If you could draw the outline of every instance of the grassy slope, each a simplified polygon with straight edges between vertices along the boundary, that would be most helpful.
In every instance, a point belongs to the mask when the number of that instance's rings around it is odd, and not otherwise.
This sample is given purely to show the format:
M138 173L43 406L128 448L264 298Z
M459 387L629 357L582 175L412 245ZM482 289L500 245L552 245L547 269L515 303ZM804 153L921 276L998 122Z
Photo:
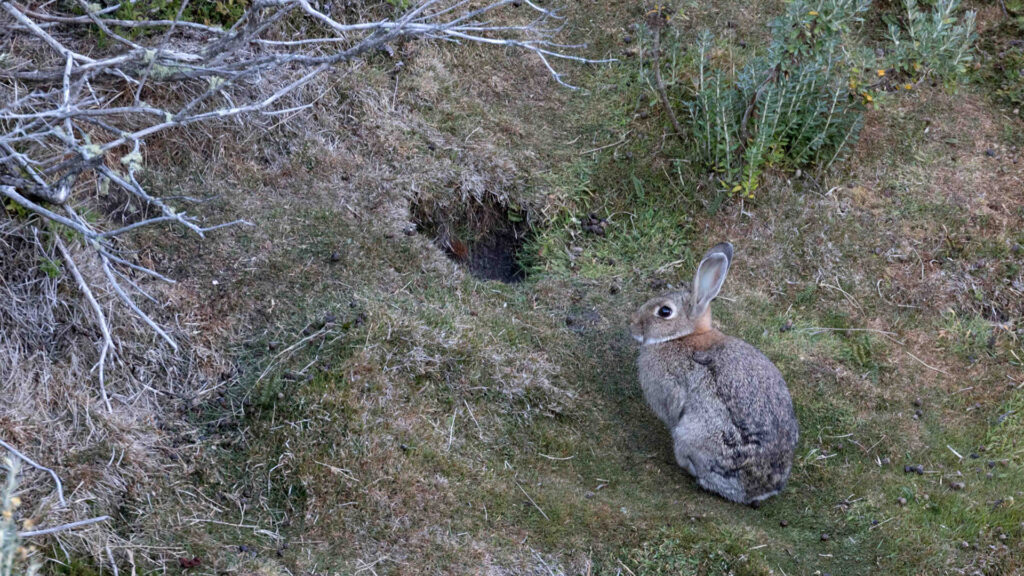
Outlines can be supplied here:
M218 507L216 520L246 526L180 522L170 540L204 559L204 570L393 573L640 573L933 574L965 569L992 573L1020 571L1024 491L1019 446L997 418L1021 403L1020 342L985 319L1022 312L1008 281L1020 273L1021 160L1003 126L1009 122L977 86L950 97L937 88L890 101L869 116L865 135L846 168L819 181L774 177L754 205L728 204L712 216L702 190L669 160L682 152L661 136L661 114L633 75L634 59L585 73L588 94L569 95L544 80L535 66L474 51L454 59L428 49L409 60L411 78L389 110L390 76L370 77L362 91L359 127L331 125L361 139L332 150L321 141L289 151L281 164L236 164L224 192L240 181L251 193L237 210L263 216L212 254L197 246L176 246L179 261L205 261L206 276L193 281L212 318L225 318L239 334L242 373L234 390L202 412L211 440L192 479ZM722 238L738 245L737 262L714 313L727 331L750 340L776 361L790 382L803 433L789 490L757 510L738 507L701 491L673 462L668 434L643 405L634 374L635 347L623 330L628 314L661 283L687 282L695 254ZM481 282L461 273L424 237L404 234L410 188L455 206L478 179L487 193L505 195L541 214L544 226L528 249L534 274L520 286ZM610 2L580 7L574 17L598 53L622 50L621 38L643 13L634 3ZM695 10L685 29L729 21L756 38L772 4ZM323 337L257 378L277 355L329 312L337 318ZM593 211L613 221L608 237L586 236L570 219ZM395 126L403 109L416 109L419 120ZM170 514L152 517L150 530L173 523ZM926 474L904 474L904 465L921 463ZM468 69L482 80L467 85L458 79ZM292 374L316 360L309 379ZM281 534L282 540L252 530L254 525Z

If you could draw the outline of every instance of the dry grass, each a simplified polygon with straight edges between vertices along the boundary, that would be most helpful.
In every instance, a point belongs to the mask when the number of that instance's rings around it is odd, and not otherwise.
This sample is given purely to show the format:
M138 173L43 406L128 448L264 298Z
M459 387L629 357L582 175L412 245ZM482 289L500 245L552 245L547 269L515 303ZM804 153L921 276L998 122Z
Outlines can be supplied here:
M1018 405L1002 385L1010 352L1019 348L1019 325L999 333L991 350L970 330L1021 316L1007 262L1020 235L1020 159L1004 145L1001 120L974 91L952 96L931 89L872 114L848 172L817 183L776 174L757 205L729 205L710 216L701 197L688 201L660 136L615 71L595 70L593 94L575 101L516 58L408 44L401 73L385 57L308 88L319 105L284 123L215 126L204 134L177 133L146 151L153 184L175 192L215 196L208 209L219 218L248 217L256 224L201 242L157 232L139 237L140 259L182 282L152 289L169 302L160 312L193 352L172 358L135 326L121 325L121 336L142 335L137 346L122 345L108 388L116 411L107 414L90 371L97 334L84 331L46 332L52 326L85 326L72 279L46 277L35 256L46 249L9 220L0 238L20 249L2 251L4 275L2 356L14 359L0 375L0 436L59 471L73 497L71 509L56 511L48 476L29 470L26 499L45 523L113 511L114 522L61 538L70 559L103 558L108 545L121 565L179 571L181 558L201 561L190 573L277 574L305 572L547 574L685 569L697 573L866 573L877 565L896 571L951 574L1018 570L1022 534L1010 522L1020 510L992 503L1021 488L1013 467L974 472L1010 437L989 434L989 417ZM789 492L758 511L737 508L701 492L672 462L666 436L641 403L633 375L634 348L621 328L634 305L649 294L651 280L686 281L688 247L724 238L735 241L739 255L716 313L726 329L761 346L790 377L804 435ZM521 287L479 282L412 227L415 201L442 211L480 202L512 203L542 216L535 276ZM620 3L583 25L603 50L615 50L643 7ZM756 35L765 9L728 5L693 17L740 22L737 31ZM569 217L606 209L614 223L607 238L584 235ZM904 476L902 465L926 461L933 475ZM970 489L953 493L943 483L960 471ZM984 441L994 446L976 462L967 455ZM580 158L580 152L620 141L624 144ZM921 420L912 418L916 396L926 403ZM894 333L845 334L846 327ZM784 320L794 318L796 330L780 333ZM58 544L47 554L66 562ZM68 308L48 305L58 293Z
M195 428L174 414L207 396L221 385L231 366L210 345L212 340L189 332L195 318L180 302L170 301L169 310L178 309L176 337L189 344L189 352L177 357L153 342L153 335L144 327L106 307L116 322L119 340L105 388L113 411L107 410L96 376L98 330L94 326L71 274L59 272L61 261L52 243L32 232L31 225L6 219L0 237L6 248L0 251L3 270L0 346L0 437L40 463L55 469L63 481L67 507L60 504L54 483L46 473L25 466L20 516L41 528L109 513L120 508L138 506L140 497L162 486L168 477L188 475L189 467L180 456L196 445ZM131 542L132 535L109 523L58 535L54 550L55 561L72 562L85 551L97 558L105 558L108 547L119 561L129 565L132 556L145 565L154 559ZM99 273L85 251L76 251L82 275L93 278Z

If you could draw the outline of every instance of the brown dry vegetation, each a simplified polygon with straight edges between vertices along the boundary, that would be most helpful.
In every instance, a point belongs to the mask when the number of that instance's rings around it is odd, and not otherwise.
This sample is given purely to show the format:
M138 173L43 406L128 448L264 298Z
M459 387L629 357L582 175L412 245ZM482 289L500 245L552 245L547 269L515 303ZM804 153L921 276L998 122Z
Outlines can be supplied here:
M1024 171L1022 121L992 103L982 86L930 87L879 103L846 165L819 178L773 173L754 203L729 202L716 212L672 164L677 144L663 137L664 119L644 88L633 85L632 27L645 8L631 2L574 5L572 36L590 39L594 52L625 56L622 64L577 72L589 92L575 95L557 87L538 65L510 53L420 44L402 46L395 60L380 55L314 86L318 106L283 123L212 126L204 136L175 133L146 150L152 184L184 194L214 196L207 209L218 219L249 218L255 226L227 230L204 242L159 230L138 235L139 257L180 283L148 286L165 302L158 314L190 352L174 356L136 327L124 326L120 363L108 384L115 409L107 414L91 376L96 334L62 330L33 341L41 326L85 326L74 307L49 307L56 291L74 302L74 284L65 276L4 277L1 287L19 307L3 319L0 435L60 472L73 505L54 517L48 476L28 469L24 478L33 516L49 522L106 513L115 519L44 547L51 571L86 575L105 568L108 546L121 568L196 574L674 573L691 574L1011 574L1020 573L1024 531L1020 404ZM737 260L715 312L723 328L760 346L788 375L803 434L789 491L757 510L736 507L701 491L673 463L667 435L642 404L633 369L635 350L623 328L631 310L660 285L688 281L695 255L722 238L737 244ZM524 213L535 229L520 255L532 274L520 285L480 281L447 256L510 213ZM718 24L755 42L776 3L694 6L682 30ZM611 222L607 236L586 235L575 221L593 211ZM444 239L425 234L416 209L444 218ZM904 475L903 465L919 463L928 474ZM185 571L178 560L196 557L201 564ZM948 488L954 477L968 484L962 492Z

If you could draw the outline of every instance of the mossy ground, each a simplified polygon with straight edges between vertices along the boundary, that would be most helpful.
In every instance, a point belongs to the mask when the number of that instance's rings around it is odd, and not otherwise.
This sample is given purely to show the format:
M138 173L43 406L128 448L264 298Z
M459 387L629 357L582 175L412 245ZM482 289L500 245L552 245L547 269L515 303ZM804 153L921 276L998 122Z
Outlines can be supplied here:
M431 48L408 58L409 84L368 72L360 126L329 125L360 140L346 149L294 145L277 161L243 160L207 179L257 225L208 244L166 243L169 260L201 270L189 287L236 343L240 371L220 397L194 411L208 432L185 487L214 503L216 517L185 522L157 504L150 531L172 522L176 533L162 538L204 560L192 573L294 573L867 574L1016 573L1024 569L1023 349L1020 338L1024 158L1013 139L1024 125L998 108L984 83L965 85L952 95L937 87L887 100L869 113L863 137L845 164L823 175L771 174L753 203L720 197L683 162L686 147L664 134L665 119L629 54L643 7L626 1L573 6L569 16L597 53L619 55L622 62L575 72L586 93L570 94L546 80L539 66L472 48L451 55ZM687 282L703 249L726 238L738 246L735 263L714 313L723 330L751 341L777 363L790 384L802 434L788 490L759 509L736 506L701 490L673 461L669 435L644 405L635 377L636 347L624 329L630 312L662 286ZM432 239L410 232L409 200L416 193L452 207L491 195L531 213L536 232L521 255L529 276L519 284L480 281L446 258ZM728 30L757 39L777 3L695 6L682 29L729 21ZM611 222L604 236L585 233L578 223L592 213Z

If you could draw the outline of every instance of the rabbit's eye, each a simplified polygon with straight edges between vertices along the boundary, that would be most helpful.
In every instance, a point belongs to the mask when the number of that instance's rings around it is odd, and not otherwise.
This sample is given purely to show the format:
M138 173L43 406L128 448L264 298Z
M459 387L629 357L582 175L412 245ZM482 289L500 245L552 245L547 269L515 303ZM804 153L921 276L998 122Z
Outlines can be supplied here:
M671 318L674 314L675 310L669 306L662 306L657 310L656 314L660 317L666 319Z

